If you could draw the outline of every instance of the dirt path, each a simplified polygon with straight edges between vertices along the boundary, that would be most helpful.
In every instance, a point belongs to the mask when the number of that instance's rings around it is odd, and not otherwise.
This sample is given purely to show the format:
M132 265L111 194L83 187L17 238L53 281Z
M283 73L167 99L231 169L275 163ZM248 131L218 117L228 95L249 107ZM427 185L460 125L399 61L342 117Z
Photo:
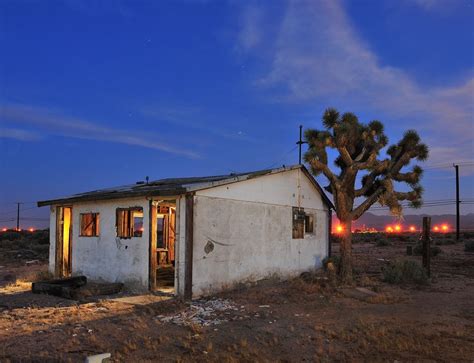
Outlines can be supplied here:
M474 358L474 254L465 253L461 244L442 246L443 253L433 259L433 284L422 287L408 286L396 287L380 282L379 271L387 260L404 255L405 242L397 242L385 247L375 247L374 243L354 244L354 252L358 260L359 285L378 292L376 296L361 300L348 295L322 279L317 283L307 283L300 279L283 282L267 281L216 297L218 303L226 301L234 308L215 312L208 320L220 324L207 326L197 324L182 326L166 320L177 316L181 312L186 316L191 316L197 308L172 300L142 305L134 305L106 299L82 304L54 297L33 295L25 290L25 286L7 286L0 289L0 361L83 361L85 356L109 351L115 361L186 361L243 362L356 361L427 361L472 362Z

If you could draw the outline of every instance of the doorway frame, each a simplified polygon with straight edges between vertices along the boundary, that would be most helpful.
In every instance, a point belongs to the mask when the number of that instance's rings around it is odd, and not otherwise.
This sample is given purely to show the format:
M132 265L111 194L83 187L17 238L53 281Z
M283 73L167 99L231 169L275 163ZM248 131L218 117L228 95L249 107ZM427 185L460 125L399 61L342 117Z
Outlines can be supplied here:
M158 209L160 203L170 202L174 202L175 206L175 223L174 246L174 260L175 264L174 273L174 294L177 294L178 259L177 246L179 242L179 205L180 196L170 197L160 198L159 200L153 199L149 199L149 219L148 223L149 231L149 281L148 286L150 291L159 291L157 276L157 272L158 264L156 256L157 246L157 225Z
M55 255L55 276L59 278L67 277L72 274L72 254L73 232L73 205L62 205L56 207L56 232ZM70 220L69 233L68 254L68 258L67 271L64 265L64 242L63 233L64 211L65 207L66 208L70 209Z

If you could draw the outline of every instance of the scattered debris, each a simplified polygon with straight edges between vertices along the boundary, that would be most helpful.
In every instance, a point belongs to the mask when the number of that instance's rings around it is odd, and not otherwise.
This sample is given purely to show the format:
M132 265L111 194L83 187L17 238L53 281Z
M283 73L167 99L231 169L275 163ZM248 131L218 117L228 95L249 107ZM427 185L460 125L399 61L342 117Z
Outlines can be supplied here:
M115 294L121 291L123 287L123 283L88 283L86 276L77 276L69 278L35 282L32 285L32 293L43 293L70 299L80 299L92 296L103 295L108 295Z
M30 260L25 262L25 265L28 266L35 265L39 265L41 263L40 260L36 259L34 260Z
M217 316L219 313L231 311L237 311L239 310L233 303L228 300L220 299L213 299L211 300L199 300L193 301L189 307L185 310L176 315L170 316L159 315L157 318L162 322L166 323L170 322L179 325L189 326L194 325L206 326L217 325L227 321L228 319Z

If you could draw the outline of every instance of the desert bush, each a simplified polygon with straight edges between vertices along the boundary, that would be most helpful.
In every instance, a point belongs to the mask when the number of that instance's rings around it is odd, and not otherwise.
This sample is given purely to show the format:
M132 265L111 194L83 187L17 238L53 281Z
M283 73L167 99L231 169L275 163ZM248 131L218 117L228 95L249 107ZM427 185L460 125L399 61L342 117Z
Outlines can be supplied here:
M383 280L391 284L409 283L422 284L428 284L428 277L426 272L423 268L418 262L410 260L397 260L382 268Z
M413 248L413 254L419 256L423 254L423 248L422 243L417 243ZM441 253L441 249L437 246L431 246L431 256L434 257Z
M379 247L390 246L391 244L391 243L387 238L379 237L376 242L376 246Z
M456 240L454 238L446 237L444 238L438 238L435 240L435 244L438 245L451 245L456 243Z
M331 256L323 259L322 263L325 270L327 270L328 264L331 263L332 263L337 271L339 269L340 261L340 256Z
M330 242L332 243L336 243L340 244L342 240L342 237L341 237L337 235L332 234L330 237Z
M465 241L464 251L465 250L467 252L474 252L474 240L469 240Z
M470 239L474 238L474 232L464 232L463 234L463 238L466 239Z

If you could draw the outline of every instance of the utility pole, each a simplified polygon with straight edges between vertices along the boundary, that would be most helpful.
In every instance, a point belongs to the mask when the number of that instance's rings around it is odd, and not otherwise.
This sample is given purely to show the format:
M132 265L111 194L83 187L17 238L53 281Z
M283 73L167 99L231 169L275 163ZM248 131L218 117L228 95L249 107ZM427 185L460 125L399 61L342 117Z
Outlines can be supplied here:
M460 234L460 207L459 188L459 165L455 164L452 165L455 167L456 177L456 240L459 240Z
M302 140L302 130L303 126L301 124L299 127L299 141L295 143L299 146L299 163L301 166L302 162L302 146L303 144L307 144L307 142Z
M22 203L20 202L15 203L17 204L17 221L16 230L19 231L20 227L20 206Z

